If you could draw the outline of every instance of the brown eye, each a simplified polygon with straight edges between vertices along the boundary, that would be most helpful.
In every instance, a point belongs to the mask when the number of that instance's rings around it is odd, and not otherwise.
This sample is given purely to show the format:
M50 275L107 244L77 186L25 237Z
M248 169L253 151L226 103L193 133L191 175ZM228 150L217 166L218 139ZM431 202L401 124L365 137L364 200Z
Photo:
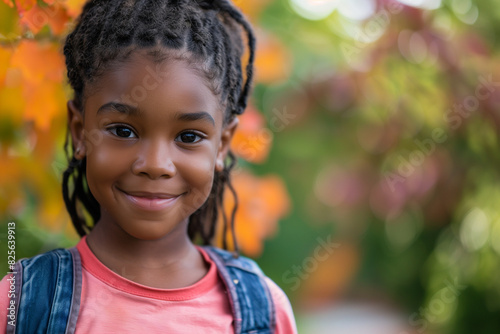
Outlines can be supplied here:
M118 126L111 128L109 131L116 136L122 138L131 138L136 137L135 133L129 128L127 127L121 126Z
M203 139L201 136L193 132L184 132L177 137L178 139L178 141L185 143L196 143Z

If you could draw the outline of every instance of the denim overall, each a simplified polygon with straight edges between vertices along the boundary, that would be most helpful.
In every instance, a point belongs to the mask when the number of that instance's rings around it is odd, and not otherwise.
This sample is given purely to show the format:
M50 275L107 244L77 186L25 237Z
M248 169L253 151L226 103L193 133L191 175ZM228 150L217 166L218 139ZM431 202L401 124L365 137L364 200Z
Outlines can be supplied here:
M15 264L15 291L20 293L15 293L16 319L15 326L7 324L7 334L14 333L22 334L41 333L55 334L64 333L74 333L79 312L82 284L82 267L78 250L74 247L69 249L59 248L34 257L20 260ZM274 332L275 322L275 314L271 294L264 279L264 275L255 262L245 257L234 258L231 253L211 246L202 246L217 266L219 274L225 285L229 297L234 319L235 334L269 334Z

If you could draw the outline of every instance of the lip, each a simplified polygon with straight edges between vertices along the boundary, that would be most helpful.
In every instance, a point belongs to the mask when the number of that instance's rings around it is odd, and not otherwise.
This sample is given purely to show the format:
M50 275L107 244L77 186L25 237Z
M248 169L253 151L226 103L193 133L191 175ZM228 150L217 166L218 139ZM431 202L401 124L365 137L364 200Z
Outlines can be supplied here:
M163 210L173 205L182 194L178 195L171 194L158 192L130 191L125 191L117 188L131 204L143 210L150 211L158 211Z

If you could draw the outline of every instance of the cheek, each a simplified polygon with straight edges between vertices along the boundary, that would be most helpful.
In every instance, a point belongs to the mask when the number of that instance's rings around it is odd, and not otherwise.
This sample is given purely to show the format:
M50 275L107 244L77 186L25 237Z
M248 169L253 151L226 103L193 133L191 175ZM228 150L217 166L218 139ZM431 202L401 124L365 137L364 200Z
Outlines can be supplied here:
M192 156L190 159L186 158L181 160L182 164L178 165L178 171L182 173L183 178L189 185L196 205L201 206L210 193L212 187L214 176L215 160L212 154L204 154L196 157L195 160Z
M202 185L206 185L209 179L212 180L214 172L214 159L211 155L207 154L202 154L204 155L199 155L195 158L187 159L182 159L182 165L179 165L178 170L182 172L183 175L191 184L199 186Z
M111 182L126 171L129 165L130 154L126 154L126 150L117 149L105 141L103 142L88 153L87 158L87 176L89 185L92 190L94 184L97 187L102 184Z

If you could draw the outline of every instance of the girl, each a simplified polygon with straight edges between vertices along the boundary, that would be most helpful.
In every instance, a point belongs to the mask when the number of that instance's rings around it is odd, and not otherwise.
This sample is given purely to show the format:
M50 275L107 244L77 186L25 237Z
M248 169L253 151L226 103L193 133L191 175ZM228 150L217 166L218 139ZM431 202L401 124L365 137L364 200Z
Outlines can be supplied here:
M235 195L230 182L230 173L235 161L228 147L238 123L237 115L245 110L251 86L255 41L250 25L228 0L91 0L86 5L64 47L69 82L74 90L74 99L68 102L69 136L66 147L70 164L63 177L63 196L74 226L82 238L74 249L59 249L17 262L12 274L5 276L0 285L1 327L11 333L275 333L297 333L292 311L286 295L249 259L209 246L213 238L225 186ZM243 47L239 25L246 31L249 48L249 57L244 80L240 61ZM230 222L234 237L234 208Z

